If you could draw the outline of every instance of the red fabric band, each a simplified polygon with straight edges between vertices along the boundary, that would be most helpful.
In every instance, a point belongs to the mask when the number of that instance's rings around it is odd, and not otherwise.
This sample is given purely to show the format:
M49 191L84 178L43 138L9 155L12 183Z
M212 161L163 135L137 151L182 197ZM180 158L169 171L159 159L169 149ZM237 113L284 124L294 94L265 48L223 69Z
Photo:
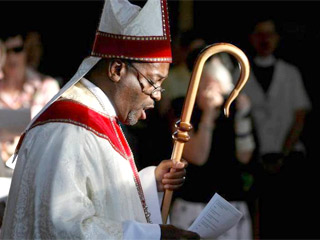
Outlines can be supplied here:
M93 48L92 55L94 56L110 58L122 58L134 60L138 60L154 62L167 62L171 63L172 61L170 41L169 39L163 40L134 40L120 39L115 37L115 35L105 34L97 32ZM122 38L124 36L119 36Z
M99 137L103 138L109 141L113 148L126 159L133 158L130 148L115 118L109 118L98 113L90 109L89 108L74 101L68 100L61 101L57 101L54 103L43 113L38 118L33 124L30 129L43 124L51 122L61 122L68 123L76 125L83 127L92 132ZM18 152L24 137L24 133L21 137L17 147L16 152ZM117 137L118 134L119 140Z

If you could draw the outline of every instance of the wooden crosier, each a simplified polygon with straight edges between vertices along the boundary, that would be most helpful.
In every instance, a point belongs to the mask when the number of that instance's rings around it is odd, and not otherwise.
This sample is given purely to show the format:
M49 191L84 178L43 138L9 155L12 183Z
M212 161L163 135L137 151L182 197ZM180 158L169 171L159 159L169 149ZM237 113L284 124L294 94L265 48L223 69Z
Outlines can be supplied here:
M248 79L250 71L250 65L248 60L246 56L240 49L235 46L231 44L225 43L217 43L209 46L202 50L197 59L192 74L188 89L183 108L181 118L176 124L177 131L173 134L174 144L171 159L178 162L180 161L183 153L184 144L189 141L190 137L188 133L192 128L190 121L196 97L198 90L200 79L202 73L203 67L208 58L215 54L222 52L228 53L232 55L236 58L240 65L240 76L238 81L235 87L229 96L224 106L224 114L228 117L231 103L235 100L239 93L246 83ZM170 190L166 190L164 196L162 204L162 220L164 224L166 224L170 208L171 201L173 192Z

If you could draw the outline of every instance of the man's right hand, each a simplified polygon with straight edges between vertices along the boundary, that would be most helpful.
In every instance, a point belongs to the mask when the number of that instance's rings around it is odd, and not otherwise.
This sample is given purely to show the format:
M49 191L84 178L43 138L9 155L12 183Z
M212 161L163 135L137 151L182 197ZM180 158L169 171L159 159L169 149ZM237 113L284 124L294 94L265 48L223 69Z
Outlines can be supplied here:
M172 225L160 225L161 231L161 239L163 240L168 239L200 239L200 237L197 233L185 230L179 229Z

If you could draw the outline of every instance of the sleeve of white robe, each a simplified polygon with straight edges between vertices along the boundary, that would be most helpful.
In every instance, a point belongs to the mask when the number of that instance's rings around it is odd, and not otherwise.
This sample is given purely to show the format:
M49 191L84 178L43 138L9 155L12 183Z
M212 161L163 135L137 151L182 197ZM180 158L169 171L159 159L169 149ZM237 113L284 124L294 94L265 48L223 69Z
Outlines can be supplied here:
M30 131L20 152L18 161L22 161L23 169L17 170L22 172L21 179L27 178L25 184L29 181L28 189L24 188L28 199L34 199L32 206L27 206L24 215L32 215L24 228L30 227L34 224L32 236L36 238L54 238L109 239L134 239L133 236L139 236L139 239L160 239L160 228L158 224L151 224L141 223L133 220L119 221L117 217L117 205L113 213L101 213L102 205L106 202L99 199L110 199L111 205L113 200L113 194L100 197L97 188L109 180L108 176L103 176L104 172L99 164L101 156L98 142L103 141L84 128L69 124L51 123L36 128ZM113 161L109 164L113 168ZM34 186L30 187L32 181Z

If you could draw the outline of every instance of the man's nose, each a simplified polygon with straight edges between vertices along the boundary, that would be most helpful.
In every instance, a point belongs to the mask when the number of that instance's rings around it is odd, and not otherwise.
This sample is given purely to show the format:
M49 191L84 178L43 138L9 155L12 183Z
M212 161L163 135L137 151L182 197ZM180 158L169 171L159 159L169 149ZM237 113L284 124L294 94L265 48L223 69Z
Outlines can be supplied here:
M161 99L162 94L161 91L156 91L152 93L151 96L155 101L160 101Z

